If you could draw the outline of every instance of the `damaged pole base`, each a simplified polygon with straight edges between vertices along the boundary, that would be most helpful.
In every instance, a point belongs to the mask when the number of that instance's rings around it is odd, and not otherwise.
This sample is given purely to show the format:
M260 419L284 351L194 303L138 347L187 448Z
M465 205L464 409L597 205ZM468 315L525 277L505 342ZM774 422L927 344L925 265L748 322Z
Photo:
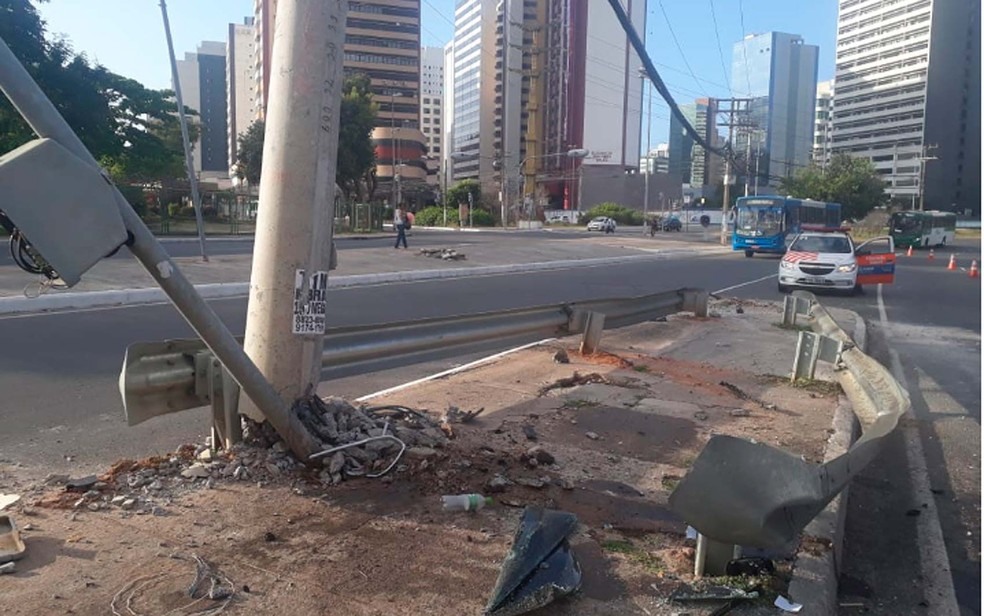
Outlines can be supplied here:
M580 353L583 355L589 355L596 352L600 343L603 332L605 319L605 315L597 312L587 312L585 316L584 330L580 347Z
M709 296L706 291L699 289L683 289L683 295L682 310L686 312L693 312L695 316L704 318L708 317L708 306Z
M734 544L718 542L698 533L696 550L694 576L699 578L705 575L714 576L721 576L726 574L728 562L741 557L741 547Z
M211 441L213 449L229 449L243 439L242 423L237 410L240 396L240 387L218 360L209 352L201 352L195 355L196 394L210 404L212 413Z

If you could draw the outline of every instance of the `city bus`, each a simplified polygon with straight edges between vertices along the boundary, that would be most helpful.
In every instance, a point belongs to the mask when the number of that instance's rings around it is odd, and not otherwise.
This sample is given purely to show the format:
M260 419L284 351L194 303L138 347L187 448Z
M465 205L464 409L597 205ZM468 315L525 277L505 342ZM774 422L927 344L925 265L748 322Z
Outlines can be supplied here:
M778 254L784 254L789 244L801 230L803 224L834 228L840 227L841 221L841 204L831 203L777 196L750 196L737 198L732 245L734 251L744 251L745 257L752 257L756 252Z
M955 213L936 211L905 211L892 213L889 223L889 231L896 245L900 247L915 247L944 246L955 239L955 234L957 218Z

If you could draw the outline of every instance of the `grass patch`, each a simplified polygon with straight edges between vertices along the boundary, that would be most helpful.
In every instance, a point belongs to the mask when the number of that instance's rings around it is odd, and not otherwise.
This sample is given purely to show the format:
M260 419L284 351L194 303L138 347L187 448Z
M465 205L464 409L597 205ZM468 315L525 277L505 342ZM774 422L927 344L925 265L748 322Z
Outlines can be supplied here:
M960 237L976 238L980 238L982 235L982 229L956 229L956 235Z
M644 365L634 365L633 368L636 372L645 373L649 372L649 367Z
M838 383L814 379L798 379L790 384L794 387L806 390L819 395L828 396L838 395L843 391Z
M675 489L681 480L681 478L677 476L673 475L664 475L661 479L661 484L664 489L671 492Z
M666 569L660 558L637 546L627 540L607 540L600 545L606 552L623 554L631 561L641 566L648 571L652 573L661 573Z
M593 401L580 399L569 399L564 402L561 408L577 410L578 409L595 407L599 405L599 403Z
M771 323L773 326L780 329L790 331L812 331L812 328L809 326L797 324L787 325L780 322Z

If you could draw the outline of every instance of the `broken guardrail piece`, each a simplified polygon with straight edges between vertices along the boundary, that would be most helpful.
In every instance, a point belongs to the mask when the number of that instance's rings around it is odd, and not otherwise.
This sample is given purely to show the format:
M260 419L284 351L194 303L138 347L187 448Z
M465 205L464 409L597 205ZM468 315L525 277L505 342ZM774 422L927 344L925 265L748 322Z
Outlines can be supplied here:
M670 495L670 508L705 536L719 542L768 548L781 548L791 543L812 519L847 486L850 480L878 455L887 436L911 406L908 394L885 367L864 353L838 325L811 293L796 292L809 306L808 316L813 330L836 343L836 353L818 353L819 359L838 358L844 368L835 373L861 424L863 434L847 453L820 465L812 464L779 449L733 437L718 435L709 440L689 472Z
M577 517L570 513L527 506L515 535L512 549L505 560L490 601L484 612L485 616L516 616L544 606L561 597L571 594L580 588L581 580L580 566L570 549L567 538L577 526Z

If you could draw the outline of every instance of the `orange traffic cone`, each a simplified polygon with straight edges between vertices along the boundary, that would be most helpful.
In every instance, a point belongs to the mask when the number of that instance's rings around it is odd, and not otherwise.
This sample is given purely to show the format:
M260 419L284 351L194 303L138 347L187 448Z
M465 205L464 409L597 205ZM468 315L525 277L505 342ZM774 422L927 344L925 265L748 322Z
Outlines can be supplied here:
M913 247L914 246L910 245L906 253L906 256L911 257L913 254Z
M979 276L977 261L973 259L969 273L970 278L978 278Z
M935 258L934 250L932 249L930 249L928 256L928 260L934 260Z
M958 269L956 264L955 255L951 254L949 262L947 268L947 270L954 270Z

